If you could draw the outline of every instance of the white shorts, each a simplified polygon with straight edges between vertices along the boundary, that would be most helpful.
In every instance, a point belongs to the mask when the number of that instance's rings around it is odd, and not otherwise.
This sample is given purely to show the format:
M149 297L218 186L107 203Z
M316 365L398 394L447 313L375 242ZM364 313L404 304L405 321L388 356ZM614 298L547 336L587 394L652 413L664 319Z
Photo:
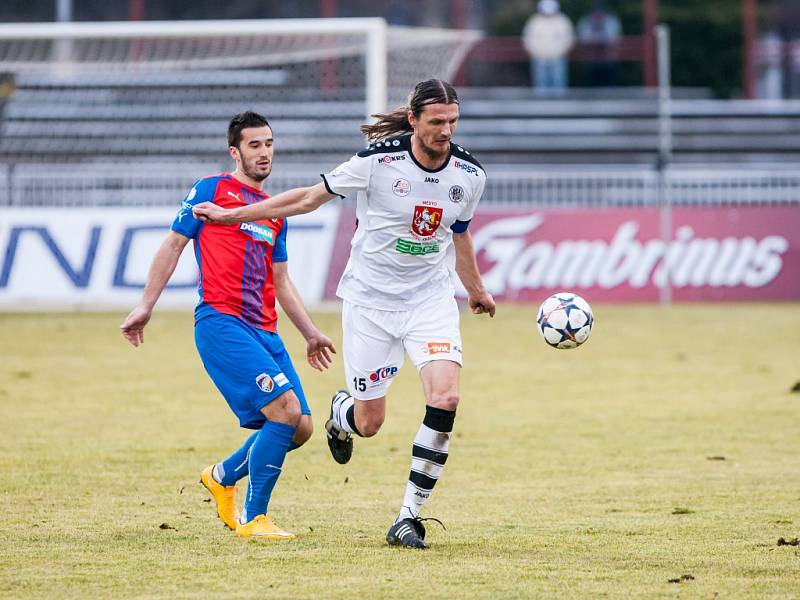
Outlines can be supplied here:
M369 308L344 301L342 317L344 366L349 392L357 400L370 400L385 396L392 380L402 366L405 352L419 370L429 362L436 360L450 360L462 366L462 354L458 307L453 297L448 297L436 303L423 304L411 310L399 311L386 311Z

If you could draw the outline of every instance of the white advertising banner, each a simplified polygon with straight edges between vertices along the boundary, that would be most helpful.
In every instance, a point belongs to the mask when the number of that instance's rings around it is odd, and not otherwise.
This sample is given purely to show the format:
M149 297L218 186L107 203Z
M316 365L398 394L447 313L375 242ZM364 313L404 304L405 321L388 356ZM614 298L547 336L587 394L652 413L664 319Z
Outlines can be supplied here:
M38 208L4 208L0 213L0 310L130 308L139 300L152 258L168 231L177 209L167 208L107 208L99 209L69 208L50 209ZM290 218L287 239L290 274L306 304L312 307L321 300L330 262L339 215L339 207L330 204L310 214ZM191 243L189 244L159 302L158 307L191 307L196 304L198 271Z

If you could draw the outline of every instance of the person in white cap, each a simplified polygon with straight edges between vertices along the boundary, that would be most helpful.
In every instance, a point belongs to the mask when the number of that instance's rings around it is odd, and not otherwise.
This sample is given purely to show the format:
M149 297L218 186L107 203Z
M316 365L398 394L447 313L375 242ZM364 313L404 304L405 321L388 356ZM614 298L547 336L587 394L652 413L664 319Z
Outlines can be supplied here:
M536 12L527 21L522 34L523 43L531 59L530 63L532 84L537 89L553 95L562 95L568 84L567 55L574 43L574 28L568 17L561 13L558 0L539 0Z

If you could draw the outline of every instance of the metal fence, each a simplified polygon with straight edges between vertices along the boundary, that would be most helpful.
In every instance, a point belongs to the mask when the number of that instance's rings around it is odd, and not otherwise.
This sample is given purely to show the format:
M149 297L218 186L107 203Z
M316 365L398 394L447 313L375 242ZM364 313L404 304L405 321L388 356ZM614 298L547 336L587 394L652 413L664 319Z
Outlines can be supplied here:
M198 178L227 170L228 164L187 163L171 164L63 164L34 164L0 165L0 206L51 207L160 206L176 205ZM487 170L489 175L483 203L499 206L557 208L619 206L654 206L659 204L659 176L654 169L638 166L602 167L590 166L510 168L488 165ZM763 169L675 167L666 172L664 196L670 205L748 204L755 203L800 204L800 168ZM319 174L330 169L332 165L279 165L267 181L266 191L274 194L286 189L313 184L319 181Z
M632 166L623 168L574 167L542 170L499 169L489 175L484 201L504 205L555 207L652 206L660 204L659 185L663 185L656 169ZM673 205L744 204L755 203L800 203L800 169L750 170L714 167L702 168L684 168L667 169L663 180L665 201Z

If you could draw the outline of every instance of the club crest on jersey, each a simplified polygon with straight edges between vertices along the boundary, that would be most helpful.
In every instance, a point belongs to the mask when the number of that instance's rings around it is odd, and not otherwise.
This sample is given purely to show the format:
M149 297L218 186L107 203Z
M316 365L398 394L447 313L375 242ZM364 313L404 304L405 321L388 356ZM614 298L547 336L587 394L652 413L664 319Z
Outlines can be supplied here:
M265 393L269 393L273 390L275 385L273 380L267 373L262 373L257 376L255 380L257 384L261 391Z
M421 238L429 238L433 236L441 223L443 212L443 208L439 208L415 205L412 223L412 231Z
M449 197L452 203L459 203L463 200L465 193L463 188L459 185L455 185L450 188L449 193Z
M403 197L407 195L410 191L410 185L408 181L401 178L394 181L392 185L392 190L395 195Z
M239 227L240 231L247 233L257 241L265 242L271 245L274 245L274 231L268 226L257 223L247 222L242 222Z

